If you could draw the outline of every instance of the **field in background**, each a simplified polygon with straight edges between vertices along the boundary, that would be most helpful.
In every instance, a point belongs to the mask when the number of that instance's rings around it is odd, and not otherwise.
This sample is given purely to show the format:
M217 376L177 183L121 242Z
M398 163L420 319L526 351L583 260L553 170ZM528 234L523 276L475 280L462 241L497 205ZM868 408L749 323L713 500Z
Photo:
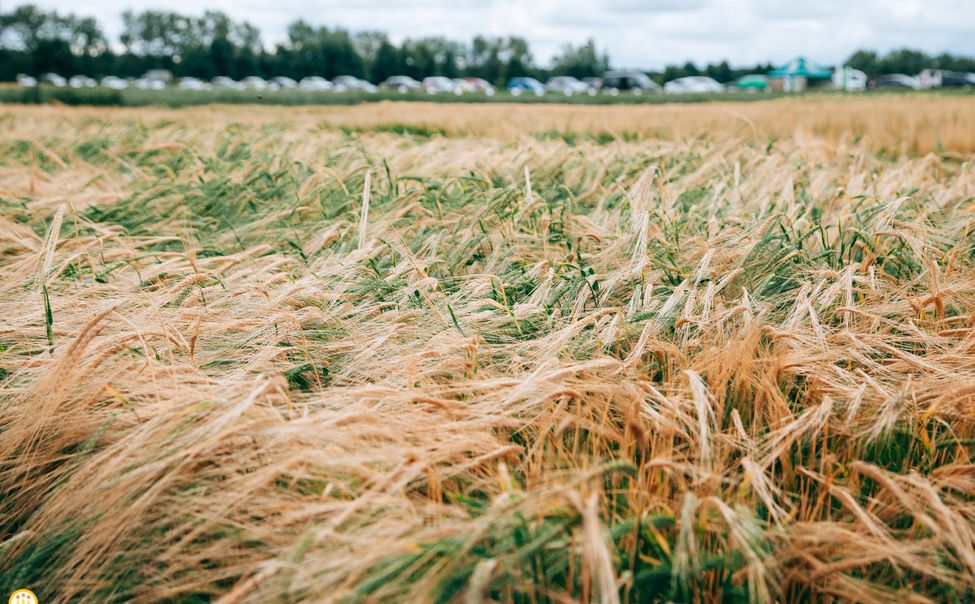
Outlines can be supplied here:
M329 108L211 107L177 110L32 106L0 108L0 510L0 586L32 588L43 601L622 602L752 600L960 601L975 598L975 363L975 254L971 232L975 209L975 98L897 97L650 107L480 106L401 103Z
M278 124L289 135L313 135L338 129L348 136L372 132L408 135L418 140L434 137L483 137L509 142L537 139L561 140L572 146L588 141L600 145L615 141L634 142L648 139L705 138L724 141L733 138L755 145L773 145L780 138L792 138L827 147L826 152L836 152L836 145L865 147L885 157L933 152L953 156L975 152L975 96L946 96L917 94L881 96L812 96L758 101L751 103L717 102L710 103L621 106L498 104L464 104L448 105L432 102L381 102L347 106L296 106L285 109L271 106L208 105L184 111L155 108L82 108L71 110L55 106L0 108L0 116L11 140L31 136L38 120L60 120L69 116L92 121L94 131L99 121L111 118L145 121L147 125L175 118L193 127ZM64 121L65 126L73 129L73 121Z

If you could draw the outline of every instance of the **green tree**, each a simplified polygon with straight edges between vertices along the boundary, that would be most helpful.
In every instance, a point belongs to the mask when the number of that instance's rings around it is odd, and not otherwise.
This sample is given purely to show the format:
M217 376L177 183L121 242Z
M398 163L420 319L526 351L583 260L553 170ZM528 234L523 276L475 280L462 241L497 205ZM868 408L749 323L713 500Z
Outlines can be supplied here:
M589 39L586 43L578 47L566 44L563 48L561 54L554 59L551 71L552 75L567 75L579 78L594 76L598 76L609 69L609 60L607 54L599 55L593 40Z
M99 71L98 59L107 49L107 42L96 21L91 18L80 18L70 14L63 15L54 11L45 11L33 5L19 6L8 14L0 15L0 38L6 50L6 68L36 74L47 71L54 71L64 74L84 73L95 74ZM7 73L8 78L16 75Z
M513 77L526 76L535 76L540 75L538 71L534 66L533 59L528 43L524 38L511 36L506 39L501 51L501 60L505 63L504 76L504 81Z
M727 61L721 61L720 63L710 64L705 68L705 74L710 77L719 82L728 82L734 79L734 72Z
M501 52L503 41L499 38L487 38L478 36L473 39L466 62L468 74L474 76L482 78L496 85L503 84L504 71L505 65L501 58Z
M878 57L876 52L864 49L860 49L855 52L845 61L845 65L862 71L867 74L872 76L878 74Z
M384 39L377 50L375 59L370 69L370 75L376 83L381 82L392 76L401 74L403 69L403 61L400 52L388 39Z

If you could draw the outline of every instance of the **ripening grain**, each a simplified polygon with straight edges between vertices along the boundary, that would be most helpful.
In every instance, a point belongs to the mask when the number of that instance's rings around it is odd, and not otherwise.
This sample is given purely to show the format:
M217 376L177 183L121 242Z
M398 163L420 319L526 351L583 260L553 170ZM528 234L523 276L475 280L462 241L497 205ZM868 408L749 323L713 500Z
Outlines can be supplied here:
M0 585L30 586L43 601L575 602L887 600L959 601L975 597L975 294L975 170L975 115L971 98L874 97L868 99L642 107L551 107L387 105L347 108L202 108L182 111L7 107L0 118L0 489Z

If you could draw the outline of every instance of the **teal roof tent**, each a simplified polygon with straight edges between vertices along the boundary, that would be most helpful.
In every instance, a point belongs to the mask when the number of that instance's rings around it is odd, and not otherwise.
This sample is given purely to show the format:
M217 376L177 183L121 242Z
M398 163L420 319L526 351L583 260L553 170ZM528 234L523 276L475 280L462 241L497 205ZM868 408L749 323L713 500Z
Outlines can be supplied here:
M735 83L736 87L742 89L753 89L764 90L768 85L768 79L765 75L757 74L751 74L740 77Z
M768 73L768 77L803 77L809 79L828 79L832 77L832 70L820 66L808 58L799 56L793 59L783 66L773 70Z

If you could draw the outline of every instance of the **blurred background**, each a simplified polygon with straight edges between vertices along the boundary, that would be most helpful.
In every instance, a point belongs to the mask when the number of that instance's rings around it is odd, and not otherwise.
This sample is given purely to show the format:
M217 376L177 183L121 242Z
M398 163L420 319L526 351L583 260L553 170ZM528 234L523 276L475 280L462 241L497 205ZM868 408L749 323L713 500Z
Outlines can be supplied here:
M80 5L69 0L0 6L0 80L21 89L44 85L54 88L157 91L224 92L286 93L260 100L313 100L326 100L324 93L358 96L377 94L382 98L422 94L533 97L649 96L653 93L710 94L832 90L964 88L975 86L975 5L957 0L816 1L794 6L768 0L704 0L641 2L632 0L515 2L508 0L442 0L341 2L288 0L272 3L214 1L203 4L182 0L124 5L97 0Z

